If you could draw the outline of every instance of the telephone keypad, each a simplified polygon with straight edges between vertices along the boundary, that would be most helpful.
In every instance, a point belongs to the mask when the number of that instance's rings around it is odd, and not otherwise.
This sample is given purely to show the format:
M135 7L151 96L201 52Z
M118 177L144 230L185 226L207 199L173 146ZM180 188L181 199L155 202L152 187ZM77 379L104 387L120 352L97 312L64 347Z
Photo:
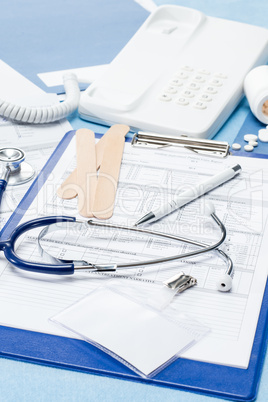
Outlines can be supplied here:
M214 97L225 83L228 78L226 74L219 72L214 73L205 69L200 69L196 70L190 66L186 65L176 71L174 75L163 90L159 97L160 101L172 101L179 105L184 106L192 107L196 109L203 110L207 109L214 98Z

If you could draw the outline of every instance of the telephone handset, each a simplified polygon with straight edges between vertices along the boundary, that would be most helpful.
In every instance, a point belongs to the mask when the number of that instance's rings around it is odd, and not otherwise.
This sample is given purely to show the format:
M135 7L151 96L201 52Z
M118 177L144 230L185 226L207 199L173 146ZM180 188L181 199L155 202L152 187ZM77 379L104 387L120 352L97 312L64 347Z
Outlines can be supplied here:
M109 125L116 123L127 124L136 130L144 130L177 136L184 135L200 138L212 138L232 112L243 96L243 82L246 75L255 66L266 63L268 59L268 30L242 23L206 16L199 11L183 7L166 5L153 12L125 47L112 62L102 75L93 82L80 98L79 111L80 117L89 121L105 123Z
M8 101L0 98L0 116L4 118L9 119L17 123L39 124L50 123L63 119L77 109L80 96L80 91L77 79L75 75L71 73L68 73L63 76L64 87L66 96L63 102L45 106L26 106ZM10 71L12 71L12 77L15 72L15 77L20 76L16 72L4 63L5 62L0 61L2 70L9 70L7 74L10 75Z

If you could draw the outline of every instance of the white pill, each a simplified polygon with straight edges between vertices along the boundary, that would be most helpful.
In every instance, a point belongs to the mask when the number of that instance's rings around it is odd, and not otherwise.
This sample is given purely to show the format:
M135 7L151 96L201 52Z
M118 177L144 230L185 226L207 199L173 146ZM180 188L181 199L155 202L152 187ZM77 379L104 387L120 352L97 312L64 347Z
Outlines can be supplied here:
M268 142L268 129L260 129L258 133L259 133L258 137L260 141L264 142Z
M236 150L240 150L241 149L241 145L237 143L233 143L235 144L232 144L232 149Z
M244 148L245 151L249 152L253 151L254 147L251 145L245 145Z
M244 140L248 142L249 141L256 141L258 138L258 136L254 134L247 134L245 135L244 136Z
M248 144L254 147L258 146L258 142L256 141L251 140L251 142L250 140Z

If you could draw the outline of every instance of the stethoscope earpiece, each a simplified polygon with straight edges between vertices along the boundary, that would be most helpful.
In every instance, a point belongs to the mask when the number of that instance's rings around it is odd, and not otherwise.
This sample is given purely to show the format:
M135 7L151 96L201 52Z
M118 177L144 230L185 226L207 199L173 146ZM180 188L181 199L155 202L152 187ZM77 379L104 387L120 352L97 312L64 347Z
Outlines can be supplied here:
M229 291L232 287L232 277L228 274L226 273L218 280L217 285L217 289L220 291L225 292Z
M224 275L220 277L216 284L217 290L222 291L220 292L225 292L229 291L232 287L232 286L233 264L231 260L229 259L229 265ZM217 223L218 220L216 216L216 212L214 204L210 201L206 201L204 205L203 206L203 214L208 217L212 217ZM222 250L218 250L222 256L224 256L227 260L228 258L228 257Z

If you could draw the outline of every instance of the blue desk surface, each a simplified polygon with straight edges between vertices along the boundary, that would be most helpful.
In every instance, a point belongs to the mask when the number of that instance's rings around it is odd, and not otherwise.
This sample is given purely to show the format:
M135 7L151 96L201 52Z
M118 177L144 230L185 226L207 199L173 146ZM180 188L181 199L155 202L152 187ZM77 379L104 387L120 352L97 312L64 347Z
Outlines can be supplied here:
M82 401L143 401L171 401L199 402L219 399L166 388L162 388L144 384L53 368L1 358L0 363L0 401L73 401L77 402ZM156 5L170 3L198 9L208 15L231 19L254 24L268 28L267 17L268 13L268 0L208 0L204 2L197 0L179 0L173 1L155 0ZM33 24L33 35L36 35L36 42L51 40L49 31L36 33L36 29L40 29L34 22L37 10L33 14L29 13L31 3L36 4L33 0L26 0L21 3L10 0L4 0L5 5L0 20L4 20L11 30L16 30L16 19L24 19L27 24ZM228 122L224 126L215 138L221 140L226 140L232 143L249 112L247 102L244 100ZM61 13L57 3L64 3L60 0L47 0L39 10L39 18L45 11L42 7L46 4L46 11L51 4L50 12L54 17L54 23L58 23L60 28L62 23L66 24L66 17L70 22L72 7L75 8L77 3L69 0L64 2L68 7ZM268 401L268 366L266 356L257 402ZM74 129L89 127L98 132L104 132L104 128L82 121L74 115L70 121ZM97 3L94 1L78 1L90 12L90 7ZM6 38L2 38L6 46L9 47L9 33L7 32ZM112 10L112 5L118 2L115 0L106 0ZM13 61L17 59L10 48L10 56ZM81 67L84 65L77 65L72 61L69 67ZM58 67L58 60L54 69L67 68L66 64L62 67ZM76 21L76 26L70 24L70 29L76 29L79 22ZM17 31L17 40L20 41L20 33ZM47 70L38 68L37 73ZM10 62L3 57L3 61ZM21 59L20 63L23 68L23 63ZM112 23L109 28L113 29Z

